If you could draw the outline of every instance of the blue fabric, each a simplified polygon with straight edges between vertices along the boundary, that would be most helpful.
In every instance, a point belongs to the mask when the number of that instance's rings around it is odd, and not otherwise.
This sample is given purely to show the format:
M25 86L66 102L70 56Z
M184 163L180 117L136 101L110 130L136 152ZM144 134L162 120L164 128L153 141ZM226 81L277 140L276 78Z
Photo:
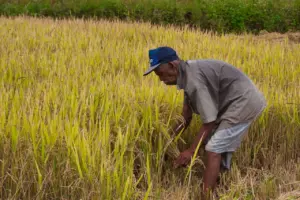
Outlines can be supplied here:
M155 50L151 50L149 51L150 65L152 67L158 64L159 64L158 49L153 49Z
M146 72L145 71L144 76L150 73L162 64L170 62L179 59L175 50L169 47L164 47L161 47L154 49L149 50L149 55L150 65Z
M158 48L149 50L149 52L150 66L152 67L158 64L161 64L173 61L174 60L178 59L178 58L177 54L175 50L169 47L160 47Z

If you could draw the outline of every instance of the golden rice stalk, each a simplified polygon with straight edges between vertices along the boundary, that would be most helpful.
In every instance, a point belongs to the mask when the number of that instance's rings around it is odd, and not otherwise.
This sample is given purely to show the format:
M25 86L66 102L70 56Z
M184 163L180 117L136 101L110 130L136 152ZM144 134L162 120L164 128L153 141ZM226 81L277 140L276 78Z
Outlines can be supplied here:
M168 155L173 158L177 158L180 154L180 152L177 145L176 140L174 143L175 138L170 136L170 135L164 132L162 132L163 134L166 145L165 146L165 150L167 154Z
M300 200L300 191L291 191L293 192L289 192L280 196L278 199L279 200Z

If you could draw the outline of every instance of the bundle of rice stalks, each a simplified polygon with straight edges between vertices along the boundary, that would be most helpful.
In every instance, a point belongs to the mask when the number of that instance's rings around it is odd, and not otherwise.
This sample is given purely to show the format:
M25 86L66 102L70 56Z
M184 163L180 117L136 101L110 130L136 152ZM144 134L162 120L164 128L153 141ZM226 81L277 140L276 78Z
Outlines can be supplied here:
M177 136L171 136L168 132L164 131L160 132L162 133L165 145L164 152L166 152L166 154L172 158L177 158L180 154L179 147L178 149L177 142L179 137Z

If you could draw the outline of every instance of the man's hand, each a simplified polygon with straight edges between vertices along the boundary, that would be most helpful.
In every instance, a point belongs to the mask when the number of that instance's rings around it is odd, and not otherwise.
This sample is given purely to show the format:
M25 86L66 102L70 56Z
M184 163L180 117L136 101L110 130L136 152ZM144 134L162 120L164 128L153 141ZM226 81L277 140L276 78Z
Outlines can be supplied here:
M181 153L180 154L176 160L174 162L174 167L177 168L177 167L182 165L186 166L190 161L193 155L196 150L199 143L200 142L201 142L200 145L201 146L203 141L206 139L207 135L211 133L212 130L215 126L215 121L208 123L202 125L199 132L196 137L193 143L190 147L190 148Z
M192 151L189 149L188 149L184 151L180 153L180 154L176 160L174 162L174 167L176 168L180 166L186 166L190 161L193 155L193 151Z

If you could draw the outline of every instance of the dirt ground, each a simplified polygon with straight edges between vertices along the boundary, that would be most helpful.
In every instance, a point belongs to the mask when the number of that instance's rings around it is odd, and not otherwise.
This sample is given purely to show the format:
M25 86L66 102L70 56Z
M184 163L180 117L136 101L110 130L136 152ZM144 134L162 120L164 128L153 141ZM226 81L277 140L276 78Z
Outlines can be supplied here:
M300 32L290 32L283 34L274 32L270 33L269 33L266 31L261 31L259 35L255 38L257 39L270 40L270 41L279 42L285 41L287 38L289 42L293 43L300 44Z

